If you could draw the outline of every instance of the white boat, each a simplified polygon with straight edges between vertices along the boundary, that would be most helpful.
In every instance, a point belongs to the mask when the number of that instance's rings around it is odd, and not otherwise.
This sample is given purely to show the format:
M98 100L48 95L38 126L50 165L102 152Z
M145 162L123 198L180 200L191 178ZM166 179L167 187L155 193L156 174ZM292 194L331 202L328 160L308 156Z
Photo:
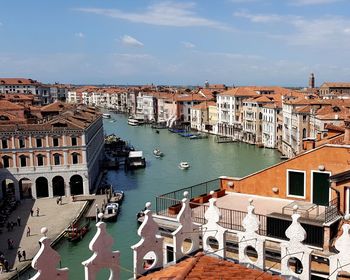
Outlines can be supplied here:
M128 156L125 161L125 168L127 169L131 169L142 168L146 167L146 162L144 157L143 156L143 152L141 151L130 151Z
M139 120L132 118L128 118L128 124L132 126L136 126L140 125L140 124Z
M106 206L103 217L104 222L105 221L116 221L119 209L119 204L117 203L108 203Z
M180 162L179 167L178 165L179 168L184 170L189 168L190 166L188 162Z
M103 113L102 117L108 119L112 118L111 117L111 115L107 113Z
M159 157L157 158L162 157L165 156L163 155L165 154L158 149L154 149L153 152L154 156Z

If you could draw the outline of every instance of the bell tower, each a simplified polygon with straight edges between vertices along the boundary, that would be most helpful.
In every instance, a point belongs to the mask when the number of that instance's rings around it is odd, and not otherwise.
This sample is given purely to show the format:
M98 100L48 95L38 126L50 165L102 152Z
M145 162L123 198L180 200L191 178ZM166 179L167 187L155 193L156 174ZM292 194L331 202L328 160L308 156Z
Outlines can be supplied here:
M309 88L314 88L315 86L315 80L314 73L311 73L309 79Z

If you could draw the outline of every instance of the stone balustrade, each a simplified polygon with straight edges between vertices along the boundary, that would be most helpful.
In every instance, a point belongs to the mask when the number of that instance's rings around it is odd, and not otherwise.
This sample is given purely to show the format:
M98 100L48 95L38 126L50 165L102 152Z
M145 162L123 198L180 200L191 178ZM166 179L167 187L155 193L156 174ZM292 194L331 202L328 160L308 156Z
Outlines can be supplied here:
M227 230L218 224L222 215L216 205L216 198L211 198L205 216L207 223L202 226L195 224L192 220L188 196L185 191L181 210L177 216L178 227L172 234L174 259L173 264L177 263L187 256L201 249L205 253L221 258L226 257L225 238ZM134 280L146 273L150 273L154 270L163 268L167 264L164 256L165 247L163 243L163 237L158 234L158 224L154 221L151 209L151 205L148 201L144 212L145 218L138 231L141 240L131 247L134 254L133 272ZM288 241L281 243L281 251L280 275L286 277L295 277L299 279L311 279L311 249L303 244L307 234L299 222L299 215L296 208L292 216L292 223L285 232ZM93 252L92 256L81 264L85 267L85 280L94 280L99 270L106 268L110 270L109 280L120 280L120 251L112 251L113 239L106 231L106 226L103 221L96 224L97 231L89 245L89 249ZM266 271L265 256L265 238L257 233L260 226L259 221L254 212L253 200L250 200L246 217L243 220L244 232L238 232L238 259L240 264L247 265ZM32 266L37 272L30 280L38 280L47 279L58 280L68 280L68 268L57 269L60 258L59 254L50 247L50 240L45 235L40 240L42 246L32 262ZM344 222L342 235L335 241L335 248L340 252L329 257L330 265L329 279L333 280L337 279L338 273L342 271L350 272L350 232L350 225ZM248 247L256 250L257 256L255 261L248 256ZM211 244L210 239L216 239L216 249ZM47 229L43 228L42 233L46 235ZM100 213L98 218L102 219L104 214ZM202 240L202 249L200 245L200 236ZM294 265L290 264L291 259Z

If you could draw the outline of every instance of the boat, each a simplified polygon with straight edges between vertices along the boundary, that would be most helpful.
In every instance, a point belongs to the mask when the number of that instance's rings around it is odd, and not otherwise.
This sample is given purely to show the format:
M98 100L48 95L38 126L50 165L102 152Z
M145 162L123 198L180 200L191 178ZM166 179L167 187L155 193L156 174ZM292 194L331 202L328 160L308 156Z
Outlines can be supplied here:
M116 203L120 204L123 201L124 197L124 192L122 191L115 191L117 192L113 192L113 194L109 201L111 202L109 203Z
M173 133L184 133L187 131L185 129L181 129L169 128L168 130Z
M165 154L158 149L154 149L153 152L154 156L158 158L165 156L163 155Z
M130 169L145 168L146 166L146 162L144 157L143 156L143 152L141 151L130 151L128 156L125 161L125 167L126 169Z
M102 117L108 119L112 118L110 117L112 116L108 113L103 113Z
M179 166L178 167L183 170L185 170L189 168L190 166L188 162L180 162Z
M102 220L108 222L116 221L117 220L117 216L119 211L119 204L117 203L108 203L104 211Z
M204 139L208 138L208 135L207 134L199 133L198 134L194 134L188 138L192 140L197 139Z
M138 120L133 118L128 118L128 124L132 126L139 126L140 124Z
M89 223L87 223L80 227L76 224L73 224L67 228L65 232L65 236L67 237L68 241L72 242L76 242L80 241L89 230Z
M186 133L179 133L180 136L184 137L189 138L195 134L184 132Z

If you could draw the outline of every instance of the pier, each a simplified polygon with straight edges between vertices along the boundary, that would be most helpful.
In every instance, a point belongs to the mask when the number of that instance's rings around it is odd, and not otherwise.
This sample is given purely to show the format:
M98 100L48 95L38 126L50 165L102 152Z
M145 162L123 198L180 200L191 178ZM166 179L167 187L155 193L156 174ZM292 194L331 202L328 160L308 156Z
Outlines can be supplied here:
M97 210L95 209L98 208L100 213L102 211L103 211L104 206L108 203L109 199L109 197L108 193L106 194L95 195L91 195L83 196L85 195L75 197L74 201L89 201L90 206L87 212L86 213L85 217L89 219L95 219Z

